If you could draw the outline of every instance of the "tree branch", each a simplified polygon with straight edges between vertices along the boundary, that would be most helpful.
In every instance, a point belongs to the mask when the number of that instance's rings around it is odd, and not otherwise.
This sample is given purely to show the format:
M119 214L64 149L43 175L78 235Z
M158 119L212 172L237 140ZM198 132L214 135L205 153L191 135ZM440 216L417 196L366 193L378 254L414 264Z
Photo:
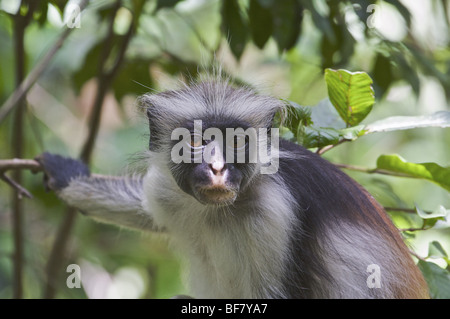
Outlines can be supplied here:
M19 191L12 194L12 211L13 233L14 250L13 255L13 271L14 275L13 288L13 298L19 299L23 297L23 272L24 264L23 257L24 253L23 232L23 209L22 194L31 194L19 185L22 181L22 173L19 169L13 172L13 180L2 173L0 178ZM24 80L26 67L25 36L25 31L30 22L38 3L35 1L25 1L20 5L25 4L28 6L28 11L23 16L20 9L13 17L14 30L13 34L14 38L15 74L16 88L20 87L21 82ZM11 143L13 156L18 158L22 157L24 149L24 117L26 109L26 101L24 95L16 100L17 108L13 118L12 139Z
M330 145L328 145L318 149L315 154L322 155L326 152L343 143L351 141L350 139L343 139L338 142L338 143Z
M109 71L105 71L105 65L109 55L113 50L103 50L100 58L99 65L98 84L99 86L93 107L90 117L89 125L90 131L81 151L80 158L86 163L90 162L94 144L99 130L101 117L101 112L105 96L122 62L129 43L136 25L136 17L133 16L129 29L119 48L115 61L112 67ZM68 240L76 218L76 210L69 207L64 219L58 231L47 265L47 280L43 298L53 298L55 294L55 280L61 268L64 258L61 258L66 248ZM105 47L112 48L113 32L113 25L116 13L122 2L118 0L111 16L108 33L105 39Z
M16 158L12 159L0 160L0 172L4 172L8 170L26 169L30 170L34 173L41 171L42 171L42 167L38 161L30 159L21 159Z
M417 210L415 209L407 208L389 207L385 207L383 208L387 211L397 211L410 213L415 214L417 214ZM428 214L432 214L432 212L428 211L423 211Z
M30 73L28 75L20 84L0 108L0 124L14 107L16 107L20 100L24 98L24 97L44 71L45 71L49 64L52 60L54 56L62 46L64 42L71 32L72 32L73 28L66 28L55 43L46 54L41 61L37 63ZM87 0L83 0L80 4L80 12L85 8L89 1ZM32 1L32 3L36 3L39 1Z
M23 195L31 199L33 197L30 192L23 187L7 176L6 177L5 173L0 173L0 179L4 181L11 186L17 191L18 198L21 199Z
M90 133L84 144L80 157L84 162L89 163L95 140L99 130L102 106L104 98L123 60L126 49L133 33L135 19L133 17L126 35L122 42L116 57L114 64L109 71L106 71L104 67L107 60L111 52L111 48L113 44L114 28L114 20L116 13L120 7L120 1L117 1L113 11L103 49L99 59L98 80L98 88L96 97L90 118L89 126L90 128Z
M422 227L420 228L399 228L398 230L401 232L409 232L418 231L427 230L430 228L426 228Z
M415 252L413 250L409 249L410 254L417 258L418 259L422 261L426 261L426 258L420 256Z
M393 172L391 171L380 169L374 168L376 169L372 169L358 166L345 164L340 164L334 163L334 165L340 168L357 171L372 174L380 174L392 176L403 177L407 177L411 178L411 176L406 174Z
M0 174L5 174L6 171L13 170L29 170L33 173L43 172L43 168L39 162L33 159L19 159L16 158L12 159L8 159L0 160ZM91 176L98 178L112 178L111 176L107 177L106 175L98 174L91 174ZM18 184L17 183L13 181L14 184ZM19 185L21 189L23 187Z
M42 167L38 162L34 160L24 159L20 159L14 158L16 159L0 160L0 179L8 184L15 189L17 194L16 196L20 199L24 196L29 198L33 198L30 192L20 185L20 180L15 180L8 177L5 172L9 170L14 170L16 171L26 169L30 170L34 173L39 172L37 171L42 171ZM17 178L17 174L14 174L14 177Z

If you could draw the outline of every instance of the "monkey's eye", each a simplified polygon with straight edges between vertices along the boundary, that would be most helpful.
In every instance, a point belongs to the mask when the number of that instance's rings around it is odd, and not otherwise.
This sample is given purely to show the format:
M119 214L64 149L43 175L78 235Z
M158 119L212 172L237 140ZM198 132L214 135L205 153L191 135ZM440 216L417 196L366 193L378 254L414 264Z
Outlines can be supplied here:
M198 134L191 134L191 138L189 146L193 149L196 150L200 150L205 144L204 139L203 141L202 135Z
M231 142L231 146L234 150L239 151L243 150L247 147L248 143L248 140L246 135L238 135L234 136L232 141Z

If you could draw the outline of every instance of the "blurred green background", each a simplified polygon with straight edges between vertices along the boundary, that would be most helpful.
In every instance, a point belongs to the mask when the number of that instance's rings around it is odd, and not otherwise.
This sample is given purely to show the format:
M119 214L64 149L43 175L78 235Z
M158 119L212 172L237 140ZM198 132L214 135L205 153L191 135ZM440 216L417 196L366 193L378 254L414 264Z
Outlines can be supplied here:
M133 166L138 154L146 149L149 136L146 118L136 107L136 97L144 93L176 88L180 82L212 70L211 65L218 64L235 82L248 84L263 93L290 100L301 105L314 106L328 97L323 72L328 67L367 72L373 78L376 101L373 110L362 123L370 123L390 116L423 115L449 109L450 89L450 2L445 0L386 1L206 0L126 1L92 0L79 16L70 16L78 6L76 1L39 0L34 1L0 0L0 104L4 103L17 86L17 28L23 28L25 75L41 63L44 56L69 25L73 30L27 95L23 118L22 139L14 134L14 110L0 124L0 159L14 158L14 145L22 145L22 158L33 158L44 151L78 157L89 133L91 112L102 83L107 86L102 101L100 128L92 151L91 170L103 174L118 174ZM80 215L74 221L67 244L61 254L61 267L53 274L54 298L165 298L187 292L183 285L182 265L161 236L144 234L97 223ZM24 170L21 184L33 194L33 199L23 199L22 242L24 248L21 298L42 298L49 280L46 269L57 231L61 226L66 208L53 193L45 193L41 177ZM324 154L329 161L372 168L381 154L398 154L411 163L434 162L445 167L450 166L450 129L425 128L368 135L350 143L344 143ZM428 211L435 211L440 205L450 209L450 197L446 190L428 181L346 171L372 193L384 206L414 209L415 204ZM15 297L13 205L14 190L0 181L0 298ZM450 252L450 222L442 219L433 229L403 233L418 256L427 257L430 242L438 241L446 252ZM421 227L422 220L414 213L390 212L398 228ZM69 289L66 285L68 264L79 264L82 270L82 289ZM443 253L437 258L426 258L443 269L449 266Z

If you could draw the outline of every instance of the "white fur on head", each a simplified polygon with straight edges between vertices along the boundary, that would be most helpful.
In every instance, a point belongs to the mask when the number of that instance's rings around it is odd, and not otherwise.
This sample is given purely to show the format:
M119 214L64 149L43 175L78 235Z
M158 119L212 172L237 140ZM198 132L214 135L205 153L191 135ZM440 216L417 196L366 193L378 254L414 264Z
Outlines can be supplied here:
M179 90L160 93L143 95L139 100L139 104L148 112L151 124L155 125L155 129L160 137L159 147L167 147L170 143L171 132L176 128L180 127L188 121L216 118L224 119L229 118L247 123L250 127L257 128L269 127L276 112L284 109L284 103L280 100L269 96L259 95L249 88L243 87L234 88L228 79L220 78L204 78L200 83L192 83Z

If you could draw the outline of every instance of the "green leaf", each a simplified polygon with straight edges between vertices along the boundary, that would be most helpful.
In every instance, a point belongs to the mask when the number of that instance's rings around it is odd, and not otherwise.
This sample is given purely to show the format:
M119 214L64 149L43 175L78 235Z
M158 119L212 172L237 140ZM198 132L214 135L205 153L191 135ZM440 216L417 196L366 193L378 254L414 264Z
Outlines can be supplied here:
M287 112L287 117L283 124L293 135L296 142L307 148L321 147L338 143L342 139L353 140L364 134L364 125L347 128L342 127L344 124L335 111L327 99L320 101L316 106L301 106L294 102L285 100Z
M258 48L262 49L271 35L273 30L272 17L271 10L262 6L258 0L251 0L248 12L249 18L250 28L252 36L253 41Z
M296 103L292 101L284 100L285 104L286 102L287 117L284 124L292 131L297 129L299 125L303 125L307 126L312 124L311 116L312 114L312 108L308 106L303 106Z
M416 128L429 127L450 127L450 111L440 111L434 113L430 115L414 116L399 116L391 117L381 120L377 121L366 126L367 133L382 132L398 130L403 130Z
M145 1L141 0L133 0L132 3L133 14L136 20L139 18L142 13L143 8L145 4Z
M448 255L445 250L442 246L438 241L432 241L429 245L428 254L427 258L447 258L448 256Z
M396 7L397 11L401 14L407 24L408 27L412 26L411 25L411 14L407 8L398 0L384 0L387 2L391 4Z
M232 52L234 56L238 59L240 58L245 48L247 41L247 31L248 27L242 16L239 4L237 0L228 0L222 2L222 28L223 32L227 38Z
M371 85L372 81L368 74L363 72L351 72L343 69L339 70L327 69L325 71L325 79L328 89L328 94L331 102L338 112L341 117L348 126L354 126L360 123L370 112L374 103L374 92Z
M329 145L338 143L340 139L340 135L338 130L331 128L319 128L308 126L303 129L300 134L297 135L297 142L307 148L323 147Z
M171 8L175 6L178 2L183 1L181 0L158 0L157 3L156 11L157 11L163 8Z
M418 163L420 164L406 162L404 159L397 155L381 155L377 160L377 168L380 169L402 174L408 177L419 178L425 179L433 182L437 184L450 192L450 168L442 167L435 163Z
M356 42L349 30L345 20L344 13L340 4L339 1L327 1L329 12L328 16L326 18L329 22L330 26L330 30L333 35L332 37L325 34L322 38L320 46L320 51L322 59L322 68L337 67L347 65L349 60L353 55Z
M378 98L381 98L387 91L391 84L394 80L394 78L392 70L391 59L387 57L380 53L378 53L375 62L372 73L373 74L374 84L378 90L375 90L375 93Z
M418 263L418 265L424 276L428 284L431 298L436 299L450 299L450 272L446 270L441 268L434 263L420 260Z
M60 12L61 18L62 18L65 6L66 6L67 2L66 0L51 0L47 2L51 3L57 10L58 8L59 14Z
M75 72L72 78L76 92L78 92L85 83L92 78L98 75L99 69L98 64L100 55L102 51L103 46L103 42L101 41L94 45L85 56L83 64L79 70Z
M273 36L277 44L280 51L289 50L296 45L300 33L303 16L303 9L296 0L285 0L283 1L278 1L271 9L273 17Z
M439 208L431 213L428 213L424 211L416 204L415 206L418 214L422 219L427 219L436 218L445 217L449 215L450 210L445 209L445 207L441 205Z
M419 77L417 72L411 64L405 57L405 52L400 52L392 51L391 57L393 61L396 68L393 74L397 74L397 79L403 79L407 81L411 86L415 95L418 96L420 93L421 86Z
M39 6L39 9L34 14L34 18L38 17L37 19L39 26L43 26L46 22L47 21L48 7L48 3L44 1L42 1Z
M365 134L365 130L364 125L359 125L353 127L341 129L339 131L340 136L344 139L349 140L354 140L359 137Z
M423 227L431 228L440 220L444 220L448 216L450 211L445 209L443 206L438 206L440 207L436 210L430 213L423 210L416 204L415 205L416 211L419 216L423 219Z
M355 13L367 29L367 22L370 16L374 14L374 8L376 11L376 7L368 7L372 4L376 4L376 0L357 0L359 1L354 1L352 7Z
M322 15L316 7L317 6L316 2L312 1L302 1L302 5L304 6L306 10L310 12L312 20L314 24L320 31L331 43L335 43L336 42L336 38L331 25L330 20L327 16Z
M346 127L346 123L342 120L338 113L328 98L322 100L314 106L312 107L311 118L313 122L316 127L328 127L337 129L341 129Z
M149 61L139 60L133 60L131 61L124 61L117 76L116 76L112 85L113 91L117 100L120 101L123 96L127 94L141 95L149 90L148 88L152 86L152 81L150 77L149 65Z

